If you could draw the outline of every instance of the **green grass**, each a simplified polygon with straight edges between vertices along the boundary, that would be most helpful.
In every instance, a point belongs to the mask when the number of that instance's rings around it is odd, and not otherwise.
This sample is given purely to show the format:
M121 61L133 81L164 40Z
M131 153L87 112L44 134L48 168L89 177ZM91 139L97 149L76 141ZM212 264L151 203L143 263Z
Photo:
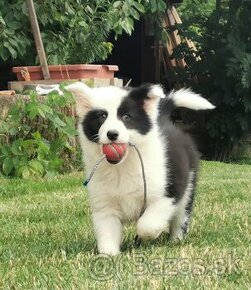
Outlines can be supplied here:
M133 225L127 227L124 233L123 253L115 258L104 257L96 254L94 235L93 237L86 191L81 187L82 173L77 173L38 180L11 180L0 178L0 289L158 289L251 289L251 165L236 165L213 162L202 162L192 225L188 237L181 243L168 242L166 235L162 235L158 240L150 242L144 242L140 248L135 249L132 245L135 229Z

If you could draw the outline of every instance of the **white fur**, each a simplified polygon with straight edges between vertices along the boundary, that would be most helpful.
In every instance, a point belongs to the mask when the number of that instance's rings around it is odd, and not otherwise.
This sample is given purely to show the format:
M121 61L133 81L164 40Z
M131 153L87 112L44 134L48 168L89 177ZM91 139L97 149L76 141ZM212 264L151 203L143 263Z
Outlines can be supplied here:
M151 88L151 89L148 94L148 97L151 98L165 98L166 96L161 86L159 85L153 85Z
M168 98L171 98L174 102L177 107L184 107L189 108L195 110L200 110L213 109L216 107L214 106L204 98L203 99L200 95L193 92L189 89L181 89L177 91L172 91L168 96Z

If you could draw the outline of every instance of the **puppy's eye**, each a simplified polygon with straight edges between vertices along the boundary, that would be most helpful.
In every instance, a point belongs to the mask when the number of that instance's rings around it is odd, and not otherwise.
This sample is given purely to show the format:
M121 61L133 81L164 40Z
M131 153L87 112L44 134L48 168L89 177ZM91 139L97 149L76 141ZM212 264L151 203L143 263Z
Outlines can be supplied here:
M107 115L105 114L103 114L99 117L102 119L106 119Z
M107 114L106 113L102 113L99 117L101 120L105 120L107 118Z
M127 121L131 119L131 116L127 113L123 115L122 118L124 121Z

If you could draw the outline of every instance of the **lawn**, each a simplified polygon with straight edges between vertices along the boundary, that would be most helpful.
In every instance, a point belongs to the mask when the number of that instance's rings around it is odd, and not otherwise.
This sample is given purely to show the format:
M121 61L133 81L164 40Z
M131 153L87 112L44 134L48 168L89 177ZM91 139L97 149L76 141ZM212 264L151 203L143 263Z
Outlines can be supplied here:
M38 180L13 180L0 178L0 289L158 289L250 289L251 283L251 165L226 164L214 162L202 162L192 225L188 237L181 243L168 242L166 235L162 235L157 241L145 242L137 249L132 246L135 229L134 225L128 226L125 231L122 249L124 253L114 258L97 255L95 247L95 242L90 221L90 212L87 202L87 192L81 185L82 173L75 173Z

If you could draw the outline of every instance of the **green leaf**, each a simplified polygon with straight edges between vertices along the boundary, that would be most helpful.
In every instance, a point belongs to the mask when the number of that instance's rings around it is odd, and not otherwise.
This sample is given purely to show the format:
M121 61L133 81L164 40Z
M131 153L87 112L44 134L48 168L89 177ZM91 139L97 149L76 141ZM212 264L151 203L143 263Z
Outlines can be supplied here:
M44 110L39 107L37 109L40 116L45 119L46 117Z
M33 104L28 104L27 107L27 112L29 116L32 120L39 114L38 108Z
M145 9L143 5L142 4L135 1L131 4L140 12L143 13L145 12Z
M56 171L60 170L60 169L63 164L63 160L59 158L56 156L55 155L53 159L53 156L50 160L49 165L50 170L56 170Z
M157 0L150 0L150 2L151 8L150 8L152 13L156 12L157 10Z
M10 146L6 145L5 145L1 147L1 151L4 156L9 157L7 156L11 155Z
M122 4L122 1L115 1L113 4L114 9L115 8L119 8Z
M124 31L130 35L131 35L133 28L133 19L129 17L125 20L123 22L122 20L121 26L123 27Z
M65 116L65 121L67 124L68 125L74 128L75 128L75 118L70 116Z
M11 46L9 42L5 42L4 45L9 51L9 52L13 59L15 59L17 57L17 53L15 49Z
M18 129L17 127L14 127L10 129L9 132L11 136L13 136L17 134L19 130Z
M53 114L53 110L48 106L45 104L40 104L39 108L43 110L43 112L51 114Z
M66 127L62 128L64 133L67 134L68 137L73 137L77 135L77 131L76 129L71 127L72 126L64 126Z
M15 155L21 155L23 154L21 145L23 141L22 139L18 139L14 141L11 145L11 152Z
M41 135L39 131L36 131L36 132L32 134L32 137L36 140L41 140Z
M157 1L158 9L160 12L165 12L166 8L167 7L165 2L163 0L159 0Z
M75 14L75 12L66 0L65 5L66 13L73 15Z
M28 15L27 5L25 1L21 6L22 13L26 15Z
M22 130L26 133L30 132L31 128L30 126L26 124L22 124Z
M66 123L61 120L58 116L55 116L53 119L53 120L55 124L56 125L60 127L65 127L66 125Z
M0 23L5 26L6 24L2 16L0 16Z
M78 22L78 24L79 26L88 28L88 24L84 21L82 21Z
M65 143L65 147L71 151L74 151L74 147L69 144L71 143L67 142Z
M95 13L94 12L92 8L88 5L85 7L85 11L91 14Z
M12 159L14 168L17 170L20 166L20 157L17 156Z
M50 147L52 152L57 152L59 153L64 147L64 143L60 138L58 139L57 139L52 142Z
M23 177L21 178L27 179L31 176L31 172L28 166L22 166L24 167L20 168L20 175Z
M9 51L6 47L1 47L0 45L0 57L5 61L7 61L10 56Z
M11 172L13 168L14 167L13 162L11 158L8 157L4 159L3 162L2 167L4 174L8 176Z
M29 163L30 168L31 168L38 173L42 175L44 172L44 168L42 162L41 162L37 160L31 160Z
M7 26L13 29L14 30L18 29L19 27L20 29L20 23L16 21L11 21L13 22L8 22Z
M139 14L135 9L132 8L130 9L131 15L134 19L139 20L140 19L140 15Z

